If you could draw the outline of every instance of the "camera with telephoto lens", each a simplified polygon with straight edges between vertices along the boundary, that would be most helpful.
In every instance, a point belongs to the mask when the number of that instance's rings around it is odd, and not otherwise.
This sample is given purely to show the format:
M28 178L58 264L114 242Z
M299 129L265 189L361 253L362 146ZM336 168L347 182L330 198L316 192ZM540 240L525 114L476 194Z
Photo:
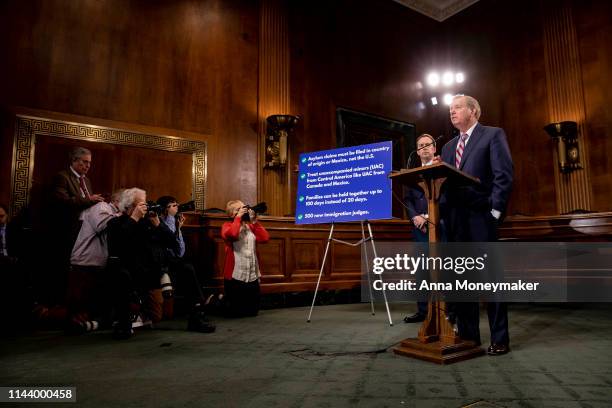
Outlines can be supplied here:
M178 205L178 209L177 213L181 213L189 211L195 211L195 201L191 200L193 201L191 201L181 204Z
M162 214L163 210L164 210L161 205L158 204L153 201L147 201L147 213L154 213L158 215L158 216Z
M267 206L266 202L261 202L254 206L247 205L243 206L250 210L252 210L257 214L262 214L266 212L267 210ZM250 217L248 212L242 215L242 221L246 221L244 222L250 221Z

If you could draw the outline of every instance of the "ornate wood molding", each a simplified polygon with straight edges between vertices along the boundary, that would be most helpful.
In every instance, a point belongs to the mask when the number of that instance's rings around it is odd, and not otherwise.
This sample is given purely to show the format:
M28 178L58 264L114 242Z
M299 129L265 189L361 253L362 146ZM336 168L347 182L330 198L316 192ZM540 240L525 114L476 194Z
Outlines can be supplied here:
M74 139L96 142L154 149L174 152L191 153L193 162L192 171L192 197L195 201L197 210L204 210L206 198L207 160L207 143L203 142L188 140L171 136L148 134L113 128L23 115L16 115L11 176L11 214L16 214L22 208L28 205L34 167L35 149L36 138L41 135Z

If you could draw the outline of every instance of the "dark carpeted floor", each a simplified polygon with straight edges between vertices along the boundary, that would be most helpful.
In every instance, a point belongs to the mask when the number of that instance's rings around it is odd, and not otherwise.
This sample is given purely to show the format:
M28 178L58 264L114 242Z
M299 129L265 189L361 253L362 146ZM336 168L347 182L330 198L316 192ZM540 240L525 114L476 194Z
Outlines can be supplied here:
M442 366L394 355L389 349L404 338L416 336L418 325L401 323L401 317L415 309L413 305L391 305L395 324L390 328L383 308L371 317L368 303L315 307L311 324L306 322L308 307L265 310L256 318L232 320L216 319L217 331L214 335L185 332L186 322L181 320L160 323L155 329L143 329L128 341L113 341L108 331L68 338L59 332L42 332L1 339L0 386L77 386L77 403L64 406L221 407L461 407L472 404L473 408L502 407L541 408L564 407L600 408L612 406L612 305L512 305L510 309L511 354L495 357L486 356L446 366ZM482 312L481 328L484 340L488 338L486 318ZM55 403L46 406L63 406Z

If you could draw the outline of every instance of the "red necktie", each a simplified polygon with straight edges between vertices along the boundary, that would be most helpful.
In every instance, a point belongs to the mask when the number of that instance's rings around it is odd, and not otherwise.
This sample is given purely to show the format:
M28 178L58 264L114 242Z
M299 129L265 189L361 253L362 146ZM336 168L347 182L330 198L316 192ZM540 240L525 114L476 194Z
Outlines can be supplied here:
M466 141L468 135L466 133L462 133L456 151L456 155L455 160L456 168L459 168L461 163L462 156L465 146L465 139Z
M85 184L84 180L84 176L80 176L79 179L79 181L80 187L83 193L85 198L90 199L90 196Z

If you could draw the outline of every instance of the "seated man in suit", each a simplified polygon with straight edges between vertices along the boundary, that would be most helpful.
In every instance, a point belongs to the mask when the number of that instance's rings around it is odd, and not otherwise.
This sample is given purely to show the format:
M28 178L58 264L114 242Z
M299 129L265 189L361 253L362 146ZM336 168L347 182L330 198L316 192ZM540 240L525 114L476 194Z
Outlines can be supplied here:
M405 201L408 214L414 226L413 232L416 242L428 242L428 203L424 193L420 188L409 187L406 191ZM416 152L420 159L422 166L432 165L436 149L435 139L430 135L425 133L417 137L416 144L417 149ZM422 322L425 318L427 314L428 303L424 300L417 302L417 313L404 317L404 322L409 323Z
M445 190L441 203L441 214L445 225L448 241L459 242L490 242L497 241L497 227L506 209L512 188L513 178L513 164L505 133L502 128L484 126L479 123L481 109L477 100L467 95L455 95L450 106L450 118L453 125L461 133L442 148L441 159L462 171L479 179L480 185L473 187L450 187ZM489 355L506 354L509 350L507 303L490 302L486 305L491 335L491 344L487 351ZM480 343L478 302L456 303L457 322L460 338Z

